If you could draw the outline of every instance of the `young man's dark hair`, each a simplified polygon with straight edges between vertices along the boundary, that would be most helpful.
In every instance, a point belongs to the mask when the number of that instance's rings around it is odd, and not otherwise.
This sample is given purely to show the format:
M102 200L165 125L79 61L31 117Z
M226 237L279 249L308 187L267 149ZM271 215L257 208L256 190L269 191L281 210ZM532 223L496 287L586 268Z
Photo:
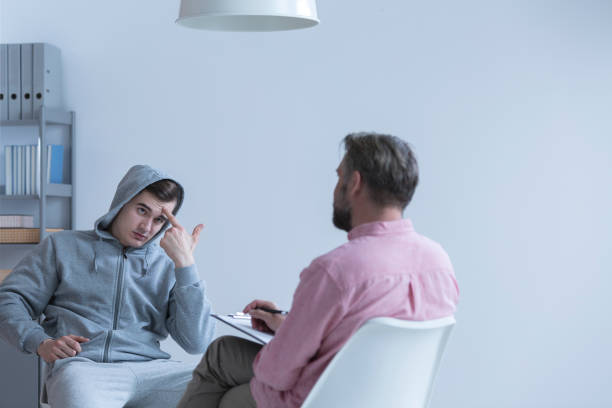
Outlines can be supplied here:
M394 136L382 134L361 132L349 134L342 140L346 151L344 165L346 182L353 171L359 171L365 182L371 194L371 199L380 206L392 205L404 209L410 201L418 183L418 167L416 159L408 143Z
M183 199L183 190L177 183L170 179L163 179L158 181L147 186L144 190L150 192L156 197L163 202L170 202L176 200L176 204L174 209L173 209L172 213L176 215L182 203Z

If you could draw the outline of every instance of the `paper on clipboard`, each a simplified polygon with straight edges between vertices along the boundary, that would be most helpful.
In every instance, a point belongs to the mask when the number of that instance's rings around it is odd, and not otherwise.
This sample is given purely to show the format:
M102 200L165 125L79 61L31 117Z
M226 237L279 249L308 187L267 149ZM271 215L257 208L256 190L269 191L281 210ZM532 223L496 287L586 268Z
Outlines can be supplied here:
M262 332L251 327L251 322L250 317L238 316L240 317L235 317L232 315L228 315L210 314L215 318L249 336L261 344L267 344L273 337L273 335L268 333Z

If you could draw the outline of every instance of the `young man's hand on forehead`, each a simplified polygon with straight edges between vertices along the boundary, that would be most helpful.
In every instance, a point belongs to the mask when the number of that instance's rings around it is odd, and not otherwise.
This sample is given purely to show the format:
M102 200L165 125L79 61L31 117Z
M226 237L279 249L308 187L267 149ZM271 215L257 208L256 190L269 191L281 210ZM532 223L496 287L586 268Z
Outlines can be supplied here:
M200 234L205 225L197 224L190 235L179 222L177 218L165 207L162 207L162 213L173 226L165 232L164 236L160 242L160 245L175 264L175 268L181 268L195 264L193 253L198 242Z

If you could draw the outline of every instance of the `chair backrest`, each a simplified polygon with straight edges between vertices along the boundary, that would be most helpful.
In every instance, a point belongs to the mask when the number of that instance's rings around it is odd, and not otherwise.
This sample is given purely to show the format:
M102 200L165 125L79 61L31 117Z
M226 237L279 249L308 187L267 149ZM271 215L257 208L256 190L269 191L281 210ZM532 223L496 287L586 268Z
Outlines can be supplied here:
M303 403L302 408L328 408L339 407L364 408L379 407L424 408L428 405L435 376L445 347L456 320L452 316L440 319L427 321L408 321L385 317L375 318L368 321L352 336L331 361Z

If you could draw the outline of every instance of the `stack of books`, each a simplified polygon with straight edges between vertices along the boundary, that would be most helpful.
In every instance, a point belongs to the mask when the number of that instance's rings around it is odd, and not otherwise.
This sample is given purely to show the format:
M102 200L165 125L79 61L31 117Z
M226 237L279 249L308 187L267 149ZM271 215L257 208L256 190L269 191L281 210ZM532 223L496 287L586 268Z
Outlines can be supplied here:
M0 215L0 228L34 228L34 219L32 215L14 215L8 214L10 215Z
M5 157L5 195L38 195L40 192L40 181L41 177L40 160L40 145L5 145L4 153ZM46 165L47 175L47 183L59 184L63 183L63 145L47 145L47 156Z
M0 215L0 243L5 244L33 244L39 242L40 230L39 228L34 228L34 217L31 215L23 215L19 214L15 215L11 214ZM48 228L45 230L49 233L60 231L62 229L53 228L55 229Z

